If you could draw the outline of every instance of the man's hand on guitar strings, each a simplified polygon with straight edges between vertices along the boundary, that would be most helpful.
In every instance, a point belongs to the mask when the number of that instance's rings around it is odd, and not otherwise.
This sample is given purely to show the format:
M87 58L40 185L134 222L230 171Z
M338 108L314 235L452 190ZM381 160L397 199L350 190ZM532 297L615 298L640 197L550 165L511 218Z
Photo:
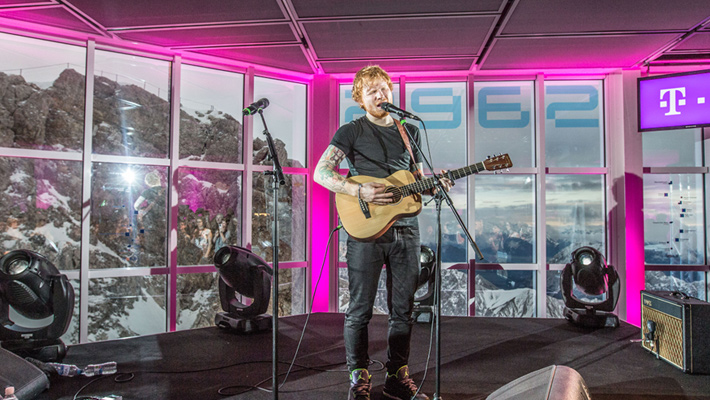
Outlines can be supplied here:
M366 182L359 188L360 192L360 198L365 201L377 205L387 205L392 203L394 194L389 192L385 192L387 186L381 183L375 182Z

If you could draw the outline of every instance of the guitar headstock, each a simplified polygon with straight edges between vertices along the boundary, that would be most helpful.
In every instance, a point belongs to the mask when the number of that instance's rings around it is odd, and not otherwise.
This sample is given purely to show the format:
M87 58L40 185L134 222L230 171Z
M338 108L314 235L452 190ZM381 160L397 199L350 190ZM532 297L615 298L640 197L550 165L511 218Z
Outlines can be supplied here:
M495 156L489 156L486 160L482 161L484 166L487 171L494 171L509 168L513 166L512 161L507 153Z

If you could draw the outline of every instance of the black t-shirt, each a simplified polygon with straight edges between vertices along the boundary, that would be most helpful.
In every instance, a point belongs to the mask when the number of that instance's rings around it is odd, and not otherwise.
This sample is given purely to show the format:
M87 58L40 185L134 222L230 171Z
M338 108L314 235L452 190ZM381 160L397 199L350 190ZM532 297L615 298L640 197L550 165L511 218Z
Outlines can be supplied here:
M330 144L340 149L345 153L351 175L364 175L379 178L385 178L400 170L416 170L412 164L410 155L396 125L385 127L375 125L364 116L338 128ZM405 127L417 144L421 144L418 127L405 122ZM411 217L398 220L394 225L417 225L417 217ZM411 143L412 151L415 157L415 163L420 162L421 158L418 147Z
M410 156L396 125L383 127L373 124L364 116L340 127L336 132L330 144L340 149L345 153L351 175L365 175L380 178L384 178L400 170L414 170L410 160ZM405 122L405 128L412 136L417 144L421 143L417 126ZM421 157L416 146L412 143L411 145L416 161L420 163Z

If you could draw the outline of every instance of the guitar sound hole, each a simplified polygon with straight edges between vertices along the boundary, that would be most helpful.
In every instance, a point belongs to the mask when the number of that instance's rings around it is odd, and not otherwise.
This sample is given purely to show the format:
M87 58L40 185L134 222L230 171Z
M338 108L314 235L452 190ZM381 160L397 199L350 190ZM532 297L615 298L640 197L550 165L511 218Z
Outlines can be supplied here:
M391 186L390 186L386 188L385 192L388 193L393 193L393 203L397 203L401 201L402 199L402 195L401 191L399 187Z

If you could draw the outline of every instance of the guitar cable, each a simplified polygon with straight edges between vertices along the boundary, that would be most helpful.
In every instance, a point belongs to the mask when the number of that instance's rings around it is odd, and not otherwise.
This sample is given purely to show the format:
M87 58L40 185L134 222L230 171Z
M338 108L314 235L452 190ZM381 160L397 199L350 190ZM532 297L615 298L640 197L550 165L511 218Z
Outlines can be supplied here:
M332 240L335 233L344 226L340 224L330 232L322 262L318 278L314 287L311 299L311 305L304 324L293 358L282 382L279 386L280 389L285 384L294 365L300 349L310 317L312 313L315 296L319 284L321 280L324 267ZM276 385L276 382L272 383Z

